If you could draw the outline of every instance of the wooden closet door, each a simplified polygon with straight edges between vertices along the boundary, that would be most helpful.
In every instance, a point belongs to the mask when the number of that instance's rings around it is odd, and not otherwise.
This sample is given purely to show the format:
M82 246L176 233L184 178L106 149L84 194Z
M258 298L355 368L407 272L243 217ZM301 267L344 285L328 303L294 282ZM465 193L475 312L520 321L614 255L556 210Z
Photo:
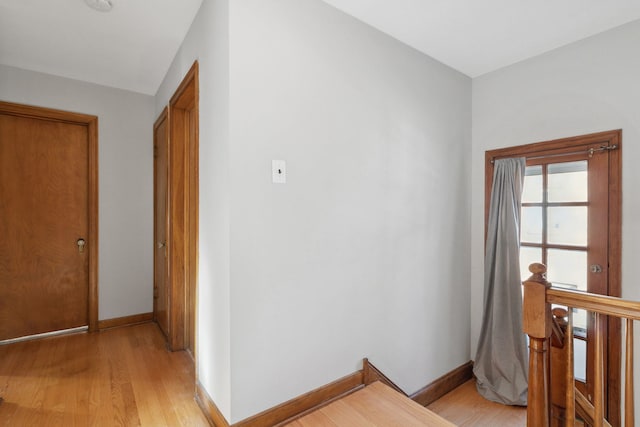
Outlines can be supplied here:
M168 147L169 137L168 130L167 109L165 109L154 125L154 244L154 318L165 335L169 337L169 298L167 278L168 272L168 259L167 234L168 218L167 214L168 194Z
M89 271L88 242L89 220L88 181L89 163L88 130L86 126L61 121L0 113L0 340L88 325Z

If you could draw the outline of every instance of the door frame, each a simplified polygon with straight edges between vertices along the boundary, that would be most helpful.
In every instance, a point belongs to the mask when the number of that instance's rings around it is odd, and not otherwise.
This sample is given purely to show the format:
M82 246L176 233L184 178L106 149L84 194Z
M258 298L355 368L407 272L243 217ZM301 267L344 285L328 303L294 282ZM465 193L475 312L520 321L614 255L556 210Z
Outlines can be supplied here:
M10 115L85 126L87 130L88 157L88 232L86 247L88 254L88 311L87 316L89 332L98 331L98 312L99 308L98 301L99 296L98 287L98 204L99 200L98 193L98 117L96 116L60 110L0 101L0 114Z
M169 329L168 346L173 351L191 348L194 359L196 354L197 320L198 237L199 229L199 93L198 63L196 60L170 99L168 117L169 122L168 179L168 198L169 202L167 238L169 271L168 275L169 309ZM192 343L189 339L190 333L194 338Z
M598 144L605 146L618 146L613 150L609 150L608 179L609 183L608 202L609 221L608 228L608 295L616 297L622 297L621 273L622 239L622 155L622 129L613 130L499 149L485 151L485 242L486 238L491 190L491 186L493 179L493 160L501 158L516 157L566 155L593 145ZM619 319L612 319L608 321L607 332L609 339L604 361L608 361L606 370L607 406L606 416L612 425L619 425L621 421L620 407L621 395L621 324Z

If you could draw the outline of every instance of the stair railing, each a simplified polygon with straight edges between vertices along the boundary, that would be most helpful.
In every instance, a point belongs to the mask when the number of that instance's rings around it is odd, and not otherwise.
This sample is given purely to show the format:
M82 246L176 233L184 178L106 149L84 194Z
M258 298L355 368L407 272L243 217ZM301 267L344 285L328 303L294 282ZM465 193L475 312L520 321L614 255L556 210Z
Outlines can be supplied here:
M640 303L623 299L584 292L552 288L550 283L546 281L546 267L542 264L533 263L529 268L533 275L524 282L523 323L524 332L529 335L529 383L527 421L528 427L547 427L551 425L552 417L552 394L550 388L550 366L552 341L563 339L562 352L564 359L564 381L560 381L566 388L564 407L564 425L574 427L577 412L590 425L597 427L611 426L605 418L605 402L603 377L604 373L604 344L601 318L605 316L620 318L625 322L626 343L624 384L625 390L624 413L624 427L633 427L635 422L633 376L633 320L640 320ZM593 398L590 402L575 386L573 340L573 309L584 309L595 315L593 339L595 347L593 389ZM567 307L567 323L563 332L562 311L555 310L555 320L552 311L552 304Z

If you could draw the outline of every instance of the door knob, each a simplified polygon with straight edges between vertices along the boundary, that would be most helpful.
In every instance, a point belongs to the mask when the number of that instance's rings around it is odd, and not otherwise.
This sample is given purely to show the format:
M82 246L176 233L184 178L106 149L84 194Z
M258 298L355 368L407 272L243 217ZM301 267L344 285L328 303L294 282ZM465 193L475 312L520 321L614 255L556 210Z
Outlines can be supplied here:
M80 238L76 241L78 247L78 251L81 253L84 252L84 248L86 243L84 239Z

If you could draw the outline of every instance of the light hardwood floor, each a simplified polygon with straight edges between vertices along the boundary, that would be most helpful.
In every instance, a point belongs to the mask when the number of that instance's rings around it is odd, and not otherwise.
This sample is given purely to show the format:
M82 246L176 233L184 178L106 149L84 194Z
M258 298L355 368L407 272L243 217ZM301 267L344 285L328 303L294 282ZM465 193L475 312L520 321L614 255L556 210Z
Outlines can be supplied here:
M155 324L148 324L112 329L100 333L71 335L0 346L0 397L5 399L0 405L0 426L209 426L194 400L194 378L193 365L189 355L184 352L171 353L166 350L164 338ZM382 398L373 396L377 386L372 385L292 423L290 427L333 426L386 426L439 425L430 414L415 410L421 407L413 402L400 399L400 395L387 388L382 389ZM526 412L524 408L510 407L487 401L477 393L474 381L470 381L428 406L430 410L457 426L488 426L517 427L526 425ZM338 414L330 412L336 407Z
M71 335L0 346L0 396L5 400L0 405L0 426L209 426L194 400L194 376L192 360L185 352L170 353L165 348L164 338L154 323L113 329L97 333Z
M470 380L433 403L426 407L460 427L472 426L477 427L522 427L526 426L526 408L522 407L508 406L488 401L478 394L476 387L475 380Z
M287 427L389 427L396 426L411 427L430 426L455 427L454 425L406 397L380 382L376 382L288 424Z
M477 393L474 380L467 382L427 407L431 413L416 403L380 383L375 383L346 397L334 402L287 425L286 427L351 427L430 426L521 427L526 426L526 408L507 406L485 400Z

